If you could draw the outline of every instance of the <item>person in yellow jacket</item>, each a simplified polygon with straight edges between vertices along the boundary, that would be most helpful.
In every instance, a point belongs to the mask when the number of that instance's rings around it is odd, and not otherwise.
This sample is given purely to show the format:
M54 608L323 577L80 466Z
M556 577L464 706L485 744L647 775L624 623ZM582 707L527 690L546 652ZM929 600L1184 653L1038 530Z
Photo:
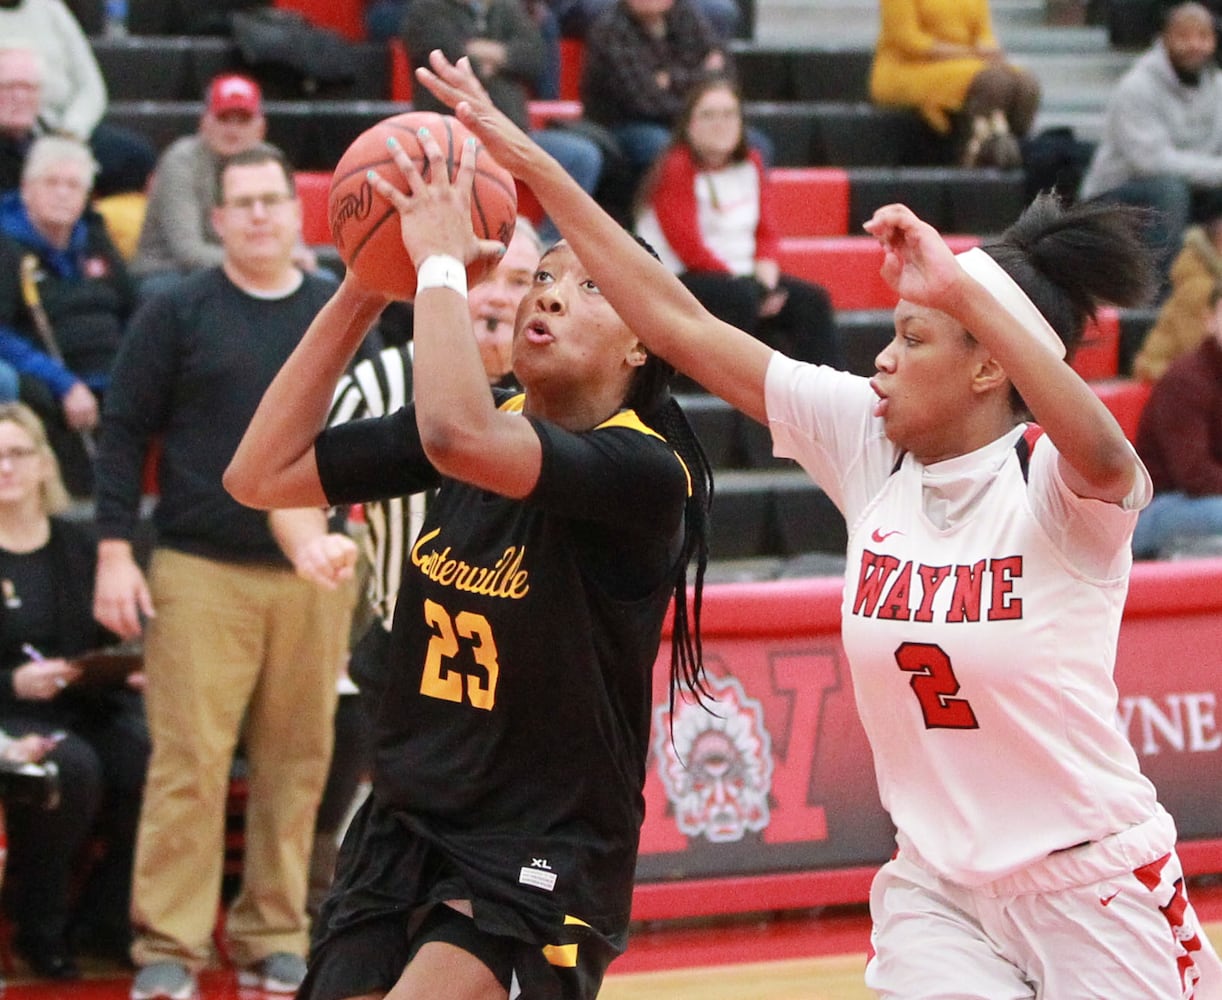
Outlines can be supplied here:
M880 0L880 32L870 75L870 95L875 104L914 108L936 132L957 137L962 165L1012 168L1021 165L1019 141L1031 128L1040 100L1040 84L1030 72L1008 62L994 34L987 0Z
M1195 349L1206 336L1213 318L1211 295L1215 286L1222 283L1222 217L1205 225L1189 227L1185 232L1182 247L1170 270L1171 289L1133 362L1132 376L1146 382L1157 382L1176 358Z

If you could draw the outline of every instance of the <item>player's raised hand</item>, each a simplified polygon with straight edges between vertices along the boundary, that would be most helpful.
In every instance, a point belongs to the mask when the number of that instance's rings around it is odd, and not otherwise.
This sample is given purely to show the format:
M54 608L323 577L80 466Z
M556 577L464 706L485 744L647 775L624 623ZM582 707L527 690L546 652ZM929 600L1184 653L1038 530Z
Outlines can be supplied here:
M890 204L879 208L862 227L879 240L886 254L880 272L883 277L900 297L915 304L943 309L960 284L963 274L950 248L936 229L916 216L906 205Z
M474 72L469 59L465 56L452 64L440 50L433 50L429 57L430 66L416 68L416 78L442 102L453 108L458 119L478 136L497 162L517 176L525 176L532 158L546 155L529 136L495 106Z
M437 254L453 256L468 264L482 258L498 258L504 254L505 246L496 240L479 240L472 229L470 204L477 152L475 140L469 139L463 143L458 171L452 181L441 147L427 129L421 129L418 136L423 154L428 164L428 180L395 138L387 140L388 151L406 180L407 191L401 191L372 170L367 176L374 190L389 201L400 214L402 242L417 268L427 257Z

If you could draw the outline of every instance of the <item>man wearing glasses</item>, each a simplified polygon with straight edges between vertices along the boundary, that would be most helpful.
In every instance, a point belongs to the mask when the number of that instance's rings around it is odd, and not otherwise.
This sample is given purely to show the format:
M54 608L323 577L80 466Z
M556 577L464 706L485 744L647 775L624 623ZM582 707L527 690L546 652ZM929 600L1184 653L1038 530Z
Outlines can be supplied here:
M353 597L349 581L356 547L345 535L329 534L321 510L259 512L238 505L223 489L221 477L264 391L334 288L293 263L302 217L291 170L278 150L258 146L226 160L210 222L222 241L222 262L182 280L172 294L154 295L136 315L119 352L103 416L97 467L98 568L94 610L98 620L126 639L143 634L152 756L138 835L133 889L135 1000L184 1000L197 994L196 973L209 963L221 884L226 795L234 750L241 738L249 766L242 889L226 917L227 949L244 986L292 994L305 973L307 872L315 817L329 762L338 673L346 648ZM133 555L143 466L155 436L160 442L155 544L146 581Z

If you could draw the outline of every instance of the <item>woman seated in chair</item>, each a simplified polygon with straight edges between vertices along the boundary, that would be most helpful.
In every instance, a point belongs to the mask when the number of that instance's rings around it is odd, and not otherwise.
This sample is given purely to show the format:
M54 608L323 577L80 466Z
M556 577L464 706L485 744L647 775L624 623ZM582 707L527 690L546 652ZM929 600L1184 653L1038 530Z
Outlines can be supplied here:
M0 405L0 729L37 752L31 759L56 764L60 777L60 803L50 810L33 801L9 801L7 811L10 876L4 890L10 915L17 925L16 948L38 976L68 980L80 976L69 946L69 932L113 958L125 954L130 934L128 906L134 837L149 748L141 696L133 686L95 687L73 658L116 640L94 621L91 610L96 544L82 525L55 515L66 506L66 493L41 423L28 407L17 403ZM73 910L69 893L84 843L95 833L104 833L105 850L89 871Z

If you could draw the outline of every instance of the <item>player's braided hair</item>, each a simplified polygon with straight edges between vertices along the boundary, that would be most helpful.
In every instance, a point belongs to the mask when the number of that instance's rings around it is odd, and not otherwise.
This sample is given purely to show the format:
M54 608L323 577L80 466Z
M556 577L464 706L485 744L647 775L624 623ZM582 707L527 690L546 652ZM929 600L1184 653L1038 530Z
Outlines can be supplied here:
M708 533L714 486L711 466L681 407L671 394L669 384L676 370L659 356L650 353L645 364L638 370L625 403L650 427L663 436L687 467L691 489L685 505L683 542L675 568L673 591L673 622L671 642L670 713L673 720L675 692L681 684L699 700L713 697L706 686L702 654L701 625L702 594L709 554ZM696 565L690 607L688 592L688 568L694 558ZM656 258L656 253L647 242L638 238L638 242Z

